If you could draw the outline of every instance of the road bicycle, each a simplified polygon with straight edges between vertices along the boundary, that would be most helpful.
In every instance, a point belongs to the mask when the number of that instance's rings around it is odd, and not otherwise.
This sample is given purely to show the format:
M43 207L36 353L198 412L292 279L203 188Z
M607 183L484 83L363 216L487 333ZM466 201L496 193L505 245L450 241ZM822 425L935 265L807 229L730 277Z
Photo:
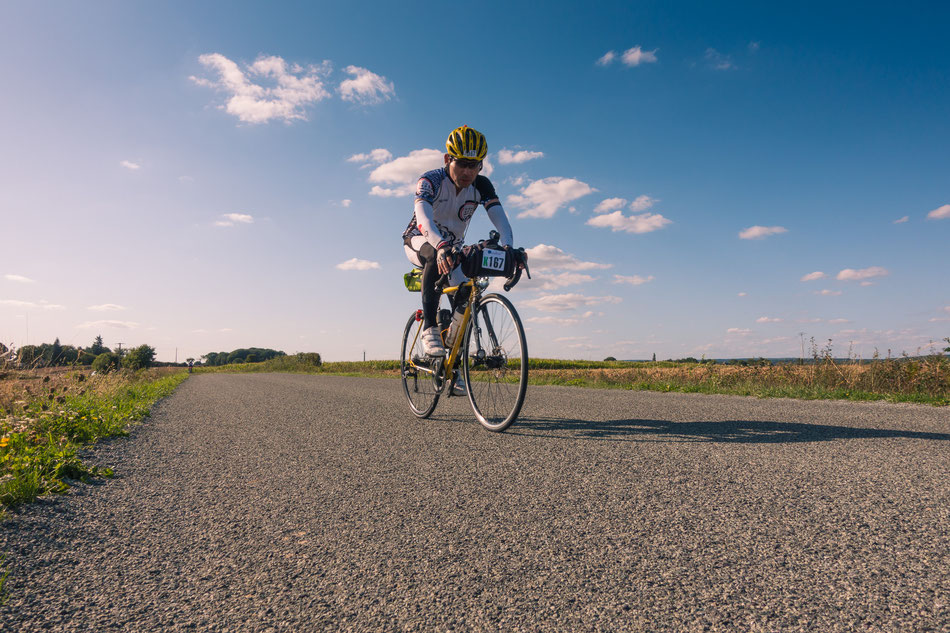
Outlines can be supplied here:
M442 395L452 396L454 387L460 375L464 378L468 398L477 419L488 431L503 432L517 419L526 395L528 375L528 353L524 329L517 311L507 298L497 293L485 293L492 277L476 276L457 286L447 288L448 279L444 275L437 285L443 295L453 295L462 288L471 288L461 320L456 326L454 339L446 341L452 328L440 326L447 353L443 358L424 354L422 343L423 318L421 309L413 312L405 326L401 348L401 382L411 410L418 418L429 418ZM516 264L512 275L503 286L506 292L520 280L522 267ZM490 258L497 252L497 232L492 231L485 251ZM520 255L524 271L529 275L526 258L521 250L509 252Z

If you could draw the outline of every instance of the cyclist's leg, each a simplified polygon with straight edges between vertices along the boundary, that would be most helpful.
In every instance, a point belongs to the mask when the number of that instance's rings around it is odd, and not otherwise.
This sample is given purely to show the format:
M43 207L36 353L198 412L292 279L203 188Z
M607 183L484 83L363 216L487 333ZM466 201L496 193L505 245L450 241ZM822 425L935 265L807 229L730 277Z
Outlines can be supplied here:
M411 263L423 269L421 284L423 319L424 330L438 325L436 316L441 295L436 291L435 284L439 277L436 259L436 251L423 236L414 236L404 241L407 256Z

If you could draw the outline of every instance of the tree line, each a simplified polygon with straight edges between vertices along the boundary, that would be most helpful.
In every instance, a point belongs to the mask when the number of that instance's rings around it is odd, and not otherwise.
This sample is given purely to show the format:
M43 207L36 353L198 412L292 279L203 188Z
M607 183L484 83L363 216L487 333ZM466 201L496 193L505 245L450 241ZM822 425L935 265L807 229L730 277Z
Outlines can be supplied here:
M87 347L68 345L62 345L57 337L53 343L45 343L38 345L25 345L12 352L0 343L0 352L7 362L15 362L21 367L33 368L38 367L73 366L78 365L89 366L98 371L107 371L121 367L132 369L142 369L155 365L155 348L146 344L133 348L113 350L105 346L101 336L95 336L93 344Z
M242 348L234 350L230 352L210 352L201 356L204 365L209 366L220 366L237 363L253 363L262 362L280 356L286 356L285 352L266 348L253 348Z

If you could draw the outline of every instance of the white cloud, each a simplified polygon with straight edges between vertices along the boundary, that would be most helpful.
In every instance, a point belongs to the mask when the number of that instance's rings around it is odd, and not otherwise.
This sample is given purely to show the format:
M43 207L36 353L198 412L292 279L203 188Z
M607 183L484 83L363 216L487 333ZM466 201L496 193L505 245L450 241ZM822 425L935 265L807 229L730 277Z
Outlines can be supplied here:
M748 50L753 53L757 52L760 48L760 42L756 41L750 41L748 45Z
M816 280L821 279L826 277L825 273L821 271L817 271L807 274L800 279L800 281L804 282Z
M123 160L119 162L120 166L121 166L133 171L138 170L142 167L138 164L127 160Z
M355 154L346 159L347 162L364 163L368 166L372 164L380 164L392 160L392 154L389 150L382 148L372 149L369 153L361 153Z
M764 226L755 225L743 230L738 234L741 239L761 239L768 236L787 232L786 228L779 226L766 227Z
M436 149L420 149L411 151L407 156L399 157L384 163L375 168L369 175L369 181L373 183L396 184L402 185L409 184L414 187L415 183L424 172L442 167L444 163L444 152Z
M613 264L604 264L583 261L571 254L566 253L561 249L551 245L541 244L534 247L526 249L530 269L539 271L563 269L576 271L581 270L606 269L611 268Z
M179 182L186 183L190 183L195 181L195 180L192 176L183 175L178 177Z
M624 198L609 198L600 202L594 209L594 214L599 214L612 211L623 208L627 204L627 200Z
M528 323L543 325L555 325L567 327L577 325L583 321L590 318L596 314L592 311L587 311L585 313L571 317L556 317L552 316L530 317L523 320Z
M121 305L108 303L107 304L95 305L86 307L88 310L97 311L120 311L128 309Z
M24 276L16 274L5 274L4 277L6 280L15 282L20 283L35 283L34 280Z
M904 216L899 219L894 221L893 223L895 224L899 224L908 222L910 218L908 217L910 216Z
M382 187L375 184L370 190L369 195L380 197L404 197L413 195L416 186L413 183L393 188Z
M498 162L501 164L517 164L526 162L535 159L544 157L544 153L539 151L535 152L522 150L522 151L513 152L507 149L502 149L498 151Z
M136 322L112 320L97 320L99 321L86 322L79 325L78 327L84 329L106 327L120 329L134 329L140 326Z
M836 278L842 281L858 281L865 280L876 277L880 277L889 275L889 271L883 267L875 266L858 270L852 269L844 269L839 272Z
M531 282L533 288L537 283L537 289L542 290L555 290L562 287L587 283L595 281L595 277L581 273L569 272L562 272L557 274L539 273L534 273ZM533 261L531 260L529 254L529 267L534 267Z
M219 76L213 80L191 76L191 80L199 85L213 88L227 94L227 102L221 108L244 123L262 123L275 119L282 120L288 123L297 119L306 120L305 110L308 105L327 99L330 95L323 84L330 71L330 63L325 61L322 65L302 67L296 64L290 66L279 56L260 57L252 64L241 69L237 63L218 53L200 55L199 62ZM270 82L271 86L266 86L253 80Z
M736 294L739 297L743 297L747 296L747 293L745 292L740 292Z
M220 217L225 218L214 222L214 226L221 227L231 227L237 224L252 224L254 220L253 216L247 214L235 213L230 213L226 214L222 214Z
M636 286L652 282L655 278L651 275L647 277L643 277L639 275L628 276L618 275L614 275L614 282L612 283L619 284L624 283Z
M828 320L829 325L830 324L845 324L851 322L847 319L843 318L837 318Z
M838 291L827 289L822 289L824 290L814 292L816 294L824 296L840 296L842 293L842 291Z
M928 213L928 219L945 219L950 218L950 204L945 204L933 210Z
M707 48L705 54L705 58L710 67L716 70L725 70L734 69L735 67L730 57L721 53L720 53L713 48Z
M5 300L0 300L0 305L7 305L13 307L33 309L54 310L62 310L66 308L58 304L53 304L42 299L39 303L28 301L17 300L9 299Z
M342 100L363 105L375 105L390 99L394 94L394 84L383 77L363 68L351 65L346 67L345 71L353 77L345 80L339 85L339 90Z
M757 323L775 323L782 322L784 319L764 316L757 319L756 320Z
M611 213L595 216L587 220L586 224L597 227L609 228L614 232L624 231L630 233L639 234L646 233L661 229L672 221L659 214L651 213L644 213L627 217L619 210Z
M943 307L943 310L949 313L950 313L950 305Z
M744 335L752 333L751 329L741 328L733 328L728 328L727 331L728 334L737 334Z
M645 63L653 63L657 62L656 51L659 49L655 49L652 51L643 51L640 46L636 46L625 51L622 56L622 62L629 67L633 67Z
M616 55L615 51L611 50L606 53L601 57L597 60L596 64L602 66L606 66L610 64L615 59Z
M605 303L620 303L622 299L612 296L589 296L573 293L568 294L548 295L539 297L535 299L521 301L521 305L533 308L543 312L562 312L571 310L586 306L590 306Z
M640 195L631 203L630 208L632 211L639 212L644 211L652 207L659 200L646 195Z
M348 199L344 199L340 202L342 207L347 208L351 206L352 202L352 200Z
M597 190L587 184L573 178L549 177L531 183L522 189L520 194L508 196L508 201L516 208L527 209L516 216L520 218L552 218L560 208L567 206L571 202Z
M336 265L336 268L342 270L353 270L362 271L380 268L380 264L377 262L353 258L351 259Z

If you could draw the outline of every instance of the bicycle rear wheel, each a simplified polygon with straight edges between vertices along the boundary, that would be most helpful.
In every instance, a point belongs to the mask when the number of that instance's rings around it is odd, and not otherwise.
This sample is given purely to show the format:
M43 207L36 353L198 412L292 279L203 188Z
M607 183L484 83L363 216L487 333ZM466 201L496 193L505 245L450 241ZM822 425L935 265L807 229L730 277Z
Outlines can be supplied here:
M515 421L523 404L526 394L528 374L528 354L524 330L518 314L509 300L497 293L482 297L474 313L466 333L463 369L470 402L478 420L487 429L493 431L503 431Z
M426 418L432 414L438 402L440 394L435 380L432 373L425 371L428 367L423 361L426 357L423 351L421 331L423 323L420 319L418 322L415 311L407 323L402 340L401 353L401 382L411 410L417 417Z

